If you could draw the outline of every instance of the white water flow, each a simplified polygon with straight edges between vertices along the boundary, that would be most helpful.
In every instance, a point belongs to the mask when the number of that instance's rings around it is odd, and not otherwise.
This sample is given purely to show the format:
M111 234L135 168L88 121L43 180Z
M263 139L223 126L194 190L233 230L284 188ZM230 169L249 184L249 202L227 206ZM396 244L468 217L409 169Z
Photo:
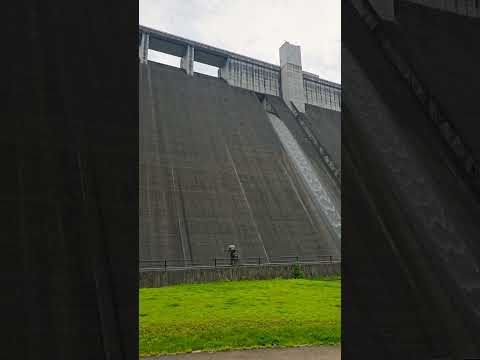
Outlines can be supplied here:
M269 119L272 125L288 154L292 160L296 168L301 175L315 201L325 216L336 235L341 239L341 218L336 209L334 204L316 173L310 161L304 153L290 131L280 118L268 112Z

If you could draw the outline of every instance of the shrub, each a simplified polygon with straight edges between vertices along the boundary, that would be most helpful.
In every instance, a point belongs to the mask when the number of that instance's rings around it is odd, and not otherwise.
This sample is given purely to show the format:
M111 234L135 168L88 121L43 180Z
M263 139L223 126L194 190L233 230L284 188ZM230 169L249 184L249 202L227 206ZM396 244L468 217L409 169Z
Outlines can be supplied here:
M292 270L292 274L295 279L299 279L304 278L304 274L299 263L297 262L295 263L294 264Z

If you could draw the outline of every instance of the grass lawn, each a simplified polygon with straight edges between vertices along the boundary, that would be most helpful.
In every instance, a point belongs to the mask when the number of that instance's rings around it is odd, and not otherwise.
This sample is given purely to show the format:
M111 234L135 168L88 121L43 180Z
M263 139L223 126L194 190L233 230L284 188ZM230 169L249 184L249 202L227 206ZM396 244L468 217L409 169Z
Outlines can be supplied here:
M200 350L219 350L280 346L340 344L341 285L340 278L331 279L308 280L303 279L220 282L186 285L181 285L152 289L140 289L139 327L140 331L140 356Z

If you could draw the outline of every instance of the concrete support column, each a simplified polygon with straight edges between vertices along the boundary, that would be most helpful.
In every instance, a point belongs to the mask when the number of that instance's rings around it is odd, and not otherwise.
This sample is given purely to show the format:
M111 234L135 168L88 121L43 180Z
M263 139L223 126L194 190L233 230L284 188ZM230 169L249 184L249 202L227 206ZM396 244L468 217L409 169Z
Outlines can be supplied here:
M188 45L186 49L185 55L181 58L181 61L180 65L182 69L184 69L187 74L193 76L194 72L194 47Z
M225 63L222 67L219 68L219 78L221 78L225 80L228 84L232 85L231 76L229 69L230 61L232 61L228 57Z
M301 113L305 113L305 106L306 100L303 79L303 74L301 62L301 51L300 46L293 45L287 42L285 42L280 48L281 83L282 97L287 105L292 109L291 101Z
M148 59L149 39L149 34L142 32L141 37L139 49L139 57L140 63L148 63Z

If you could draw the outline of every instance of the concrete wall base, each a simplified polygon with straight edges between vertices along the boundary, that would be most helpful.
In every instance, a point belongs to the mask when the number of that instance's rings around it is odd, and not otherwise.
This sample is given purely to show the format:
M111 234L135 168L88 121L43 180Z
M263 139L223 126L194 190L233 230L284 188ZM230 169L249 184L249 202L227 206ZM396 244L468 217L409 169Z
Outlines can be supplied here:
M141 270L139 278L139 288L155 288L178 284L191 283L197 283L226 280L253 280L283 278L293 278L293 264L283 264L281 265L271 265L249 266L227 267L196 269L162 270ZM341 276L341 263L326 264L301 264L300 266L306 278L313 278L325 276Z

